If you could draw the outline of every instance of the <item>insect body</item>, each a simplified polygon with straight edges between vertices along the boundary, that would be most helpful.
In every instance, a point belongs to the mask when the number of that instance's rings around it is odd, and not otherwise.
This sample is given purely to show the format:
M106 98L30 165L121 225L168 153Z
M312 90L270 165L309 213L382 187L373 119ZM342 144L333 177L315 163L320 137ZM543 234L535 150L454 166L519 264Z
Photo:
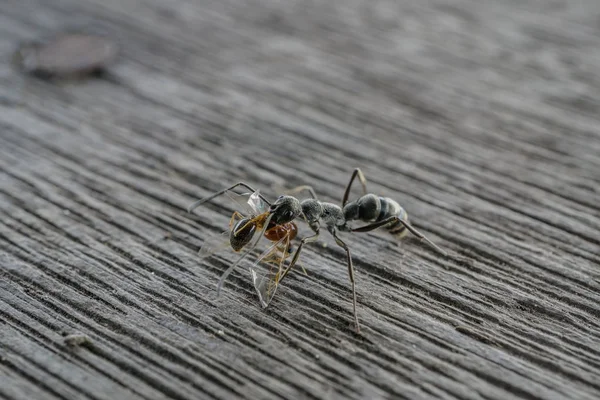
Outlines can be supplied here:
M234 212L229 224L231 228L222 233L205 240L199 252L199 257L207 257L224 248L229 247L237 252L246 249L239 259L223 273L217 287L217 293L219 294L226 278L240 262L244 258L255 248L262 236L274 244L259 257L253 267L262 262L273 264L277 263L280 269L284 260L290 256L290 243L296 236L298 230L294 220L301 212L300 204L298 200L290 196L281 196L272 204L248 185L244 183L240 183L216 193L206 198L195 202L187 208L189 213L202 204L213 199L219 195L226 194L231 197L230 192L238 186L243 186L253 192L248 199L249 212L246 216L238 212Z
M403 221L408 222L408 216L405 210L394 200L390 198L377 196L373 194L366 194L355 201L349 202L343 207L344 218L346 222L354 221L377 222L387 220L392 217L397 217L397 220L394 220L384 227L391 233L399 238L405 237L408 232L405 225L400 222Z
M440 254L447 256L446 252L437 246L409 224L407 212L393 199L367 193L366 180L361 170L356 168L353 173L345 191L342 201L342 207L332 203L318 201L314 190L309 186L301 186L290 191L290 193L306 190L310 193L312 198L301 201L302 213L309 226L313 231L315 235L303 238L290 263L283 273L279 278L279 283L284 278L298 260L300 251L305 243L315 241L319 235L321 223L323 224L339 246L343 248L346 252L349 277L352 285L354 318L357 333L360 329L356 309L356 296L354 276L354 269L349 248L338 236L336 232L367 232L382 227L387 228L389 232L400 237L405 236L408 231L427 243ZM358 176L363 188L363 196L356 201L348 202L348 198L353 181ZM369 224L356 228L352 228L349 223L354 221L362 221Z
M245 183L240 183L212 195L191 205L189 211L193 210L197 206L239 186L243 186L254 192L249 203L253 209L250 218L235 212L229 225L234 228L225 232L230 247L237 251L245 248L249 249L222 275L217 288L218 293L225 279L246 255L255 248L259 240L264 236L274 244L261 255L251 268L255 287L264 307L268 305L278 284L296 264L304 244L316 241L320 233L321 225L325 226L327 230L333 237L337 245L343 248L346 254L349 277L352 285L353 299L353 308L356 331L361 332L356 309L356 296L353 264L349 247L338 237L338 232L368 232L384 226L393 234L401 237L410 232L427 243L440 254L447 256L446 252L442 250L418 231L409 223L406 211L393 199L366 193L366 180L358 167L353 173L342 200L342 205L319 201L314 190L309 186L301 186L291 190L289 194L305 190L310 193L311 198L300 201L291 195L280 196L272 205ZM283 263L290 254L289 242L297 235L297 228L293 220L302 216L314 233L310 236L304 237L295 251L288 266L283 270ZM348 201L351 186L357 175L363 188L363 195L355 201ZM278 267L277 272L264 275L259 274L254 268L262 259ZM201 256L204 248L210 255L211 239L207 240L200 251ZM364 221L366 225L356 228L349 226L353 221ZM250 243L257 232L261 232L257 239ZM236 217L240 220L234 224Z
M257 223L253 223L252 218L244 217L236 223L231 230L229 236L230 245L234 251L238 252L245 246L249 243L253 236L259 226Z
M265 238L272 242L277 242L285 238L287 238L291 241L297 236L298 228L295 222L290 222L280 225L274 225L270 228L264 233Z

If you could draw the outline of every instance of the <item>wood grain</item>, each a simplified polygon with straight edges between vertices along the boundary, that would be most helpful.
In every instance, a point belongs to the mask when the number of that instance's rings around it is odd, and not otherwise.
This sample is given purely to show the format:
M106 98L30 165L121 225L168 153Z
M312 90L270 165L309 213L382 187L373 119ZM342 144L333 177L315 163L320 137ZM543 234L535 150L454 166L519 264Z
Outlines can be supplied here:
M600 397L600 206L600 56L600 3L594 0L520 1L329 1L59 0L6 0L0 3L0 320L0 399L196 399L211 398L594 399ZM443 259L412 238L398 244L387 234L344 235L354 255L362 335L353 334L351 298L343 251L332 243L308 246L301 259L309 275L291 274L268 309L260 308L245 265L231 275L220 298L215 297L216 281L236 256L226 251L200 263L196 254L203 240L226 226L232 207L214 202L190 215L184 210L191 201L243 179L273 199L279 188L311 183L323 199L338 203L354 166L364 170L371 191L398 199L416 226L452 255ZM46 82L23 75L9 63L16 44L74 29L108 33L120 41L120 61L102 78L87 80ZM73 347L68 335L84 335L90 340Z

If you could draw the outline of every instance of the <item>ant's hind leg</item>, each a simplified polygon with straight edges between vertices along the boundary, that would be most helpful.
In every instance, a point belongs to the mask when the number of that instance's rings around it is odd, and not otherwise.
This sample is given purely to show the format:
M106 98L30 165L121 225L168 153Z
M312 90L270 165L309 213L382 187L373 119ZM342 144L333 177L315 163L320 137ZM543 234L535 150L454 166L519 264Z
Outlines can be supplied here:
M429 239L414 228L411 224L406 221L399 219L399 220L407 229L409 231L421 240L424 240L428 245L439 253L446 257L448 256L447 252L443 250Z
M393 222L397 221L403 224L409 232L410 232L421 240L423 240L431 247L439 253L447 257L448 255L447 253L422 234L415 228L411 224L404 220L395 216L393 216L384 220L370 224L360 227L352 229L351 232L368 232L376 229L380 227L385 226Z
M358 177L363 189L363 194L367 194L366 182L366 178L362 172L359 168L355 168L353 172L349 182L346 188L342 201L342 207L346 205L354 179L358 176Z

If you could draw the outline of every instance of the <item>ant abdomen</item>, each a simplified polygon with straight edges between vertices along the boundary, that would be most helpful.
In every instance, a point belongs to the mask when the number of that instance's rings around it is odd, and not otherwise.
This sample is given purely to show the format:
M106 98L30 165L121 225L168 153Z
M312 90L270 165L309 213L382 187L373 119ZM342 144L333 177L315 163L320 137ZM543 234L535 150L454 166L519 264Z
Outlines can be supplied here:
M404 237L408 232L406 226L399 221L400 220L407 222L409 222L407 213L398 203L394 201L395 205L397 206L396 213L388 216L396 216L400 219L389 224L386 228L390 233L400 238Z
M361 197L357 200L346 204L343 209L345 221L377 222L385 220L391 217L397 217L401 220L408 222L408 216L405 210L393 199L386 197L381 197L374 194L368 194ZM396 220L384 227L391 233L402 238L407 232L405 225Z

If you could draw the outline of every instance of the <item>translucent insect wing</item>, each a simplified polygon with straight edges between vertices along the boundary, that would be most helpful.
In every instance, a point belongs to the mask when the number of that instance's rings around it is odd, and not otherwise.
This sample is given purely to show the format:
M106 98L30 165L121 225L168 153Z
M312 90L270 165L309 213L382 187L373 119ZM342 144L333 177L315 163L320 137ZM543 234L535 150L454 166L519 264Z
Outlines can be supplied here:
M256 215L259 215L265 213L268 209L269 208L268 204L261 199L258 189L257 191L251 194L248 200L248 204Z
M225 230L227 231L208 237L203 243L197 255L202 259L210 256L216 253L229 247L230 245L230 230Z
M287 241L285 237L276 242L272 245L260 255L250 268L254 286L256 290L263 308L267 307L271 301L277 289L279 276L283 272L280 267L283 265L282 259L287 251L287 246L281 251L278 247Z
M230 191L226 191L225 194L231 201L233 206L238 209L242 210L244 214L249 215L254 215L255 211L250 204L250 197L253 195L250 193L245 193L239 194Z
M246 246L246 250L242 254L235 263L230 266L222 275L218 283L217 288L217 296L219 296L221 290L226 280L229 275L242 260L255 249L258 244L263 237L266 230L271 220L272 215L267 217L264 226L258 234L255 234L256 239L250 244Z

